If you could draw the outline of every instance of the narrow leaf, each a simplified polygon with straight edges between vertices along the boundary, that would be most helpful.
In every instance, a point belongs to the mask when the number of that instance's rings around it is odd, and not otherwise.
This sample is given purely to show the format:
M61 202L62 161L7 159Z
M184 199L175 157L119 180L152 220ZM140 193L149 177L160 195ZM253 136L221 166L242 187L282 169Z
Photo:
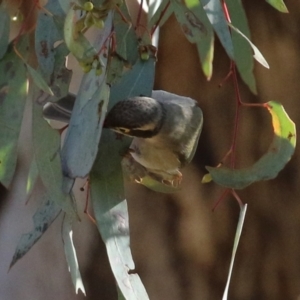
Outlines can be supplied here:
M186 5L188 8L192 8L197 6L198 4L199 6L200 0L185 0Z
M0 4L0 59L2 59L8 47L9 42L10 24L10 17L7 9L5 3L1 3L3 4Z
M72 220L70 220L66 215L63 222L63 227L62 234L64 246L65 254L72 280L76 293L77 295L78 293L79 288L85 296L86 295L79 268L76 252L73 241Z
M38 88L39 88L46 93L50 94L52 96L54 95L51 89L43 78L41 74L26 63L26 67L34 82Z
M149 299L141 280L137 274L129 274L129 271L134 269L134 264L130 249L129 229L127 204L124 196L123 179L123 175L121 166L122 154L126 152L130 144L130 140L125 138L121 140L116 138L113 132L109 130L103 130L100 142L98 155L90 176L91 195L96 221L103 240L105 242L110 263L112 269L118 285L122 293L127 300ZM112 87L110 101L110 106L125 98L142 94L145 95L151 95L154 77L154 60L150 58L147 62L140 61L130 70L125 73L122 78Z
M59 214L61 210L59 206L46 195L44 195L41 207L39 207L33 217L34 229L28 233L23 235L22 236L18 244L11 262L9 268L10 268L29 251L34 244L39 240L44 233L49 227Z
M65 174L72 178L79 177L83 177L87 176L91 169L96 157L100 138L102 131L102 127L107 108L110 90L104 79L102 83L97 89L91 97L88 97L89 92L81 88L76 100L69 127L62 152L62 161ZM82 87L88 82L84 81Z
M289 12L283 0L266 0L266 2L270 4L272 6L279 11L283 13L287 13Z
M148 27L150 31L153 27L153 26L157 25L161 27L169 18L172 14L173 12L172 7L170 4L170 0L165 0L159 1L153 0L149 2L148 22Z
M77 28L76 23L79 18L79 12L75 10L75 4L69 9L69 10L65 19L64 28L64 36L65 42L67 46L70 51L78 61L88 64L90 64L94 61L94 57L98 54L94 47L87 39L81 31Z
M192 43L196 43L200 59L204 73L209 80L212 75L212 69L213 53L214 45L213 47L214 37L213 28L207 16L205 11L200 3L190 9L189 9L182 3L175 0L172 0L171 3L176 17L187 39Z
M106 112L109 97L110 89L106 83L106 58L101 58L104 71L99 77L94 72L90 72L83 77L76 99L67 133L62 150L62 162L64 174L72 178L79 177L83 177L87 176L91 169L96 157L100 138L102 131L102 126ZM111 15L106 21L105 28L100 40L96 43L97 47L102 47L111 31L112 25L112 20Z
M239 169L231 169L224 167L216 168L210 167L206 167L215 182L226 187L237 189L242 189L257 181L266 180L275 178L288 162L295 151L296 141L296 127L293 121L289 117L280 103L273 101L271 101L265 104L272 117L272 122L274 130L274 135L273 140L266 154L265 154L254 164L251 167Z
M51 195L51 199L66 212L74 217L76 216L70 200L69 195L65 194L62 189L63 183L63 177L60 154L60 135L57 130L52 129L43 117L43 110L42 106L38 104L39 98L43 96L35 90L32 93L32 97L35 101L33 104L33 120L32 129L34 152L39 174L48 194Z
M17 160L17 149L18 141L23 115L27 93L27 76L26 69L23 62L15 52L11 44L6 54L0 62L0 71L1 75L0 80L0 182L8 189L14 176ZM18 47L18 51L23 54L28 44L28 37L23 37L19 42Z
M224 14L221 4L221 0L211 0L206 3L203 3L203 7L220 41L228 55L230 59L234 60L234 51L230 32Z
M27 180L26 189L27 198L29 198L32 192L35 185L36 181L38 177L38 169L35 158L33 156L31 163Z
M222 300L227 300L228 298L228 294L229 286L231 278L234 262L241 234L243 226L247 208L247 204L246 204L241 208L240 212L239 219L236 231L233 248L232 255L230 263L229 271L226 286L223 295Z
M232 24L235 28L239 28L239 30L249 39L247 40L236 31L232 30L232 42L233 42L235 62L238 70L243 80L248 86L253 93L256 94L256 84L254 74L253 75L254 61L252 51L252 47L249 42L250 36L250 31L247 20L247 17L242 4L241 0L227 0L226 4L228 8Z
M231 24L228 25L232 28L232 29L238 33L249 43L251 47L254 52L254 56L253 56L260 64L264 66L264 67L269 69L269 66L266 60L261 53L257 47L243 34L240 30L236 28Z

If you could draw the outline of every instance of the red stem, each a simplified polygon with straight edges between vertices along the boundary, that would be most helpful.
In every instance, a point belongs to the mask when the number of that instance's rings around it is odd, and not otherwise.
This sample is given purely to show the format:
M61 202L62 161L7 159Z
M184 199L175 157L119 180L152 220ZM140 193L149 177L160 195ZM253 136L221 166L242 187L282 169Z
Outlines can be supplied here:
M143 0L141 0L141 1L138 12L136 23L135 29L139 27L141 18L143 4Z
M159 25L160 22L162 18L166 12L170 4L170 0L162 11L158 20L155 25L151 31L151 35L152 37L155 31Z
M219 198L214 205L212 209L213 212L217 207L223 200L228 194L230 190L230 188L229 190L228 188L224 190L222 194Z

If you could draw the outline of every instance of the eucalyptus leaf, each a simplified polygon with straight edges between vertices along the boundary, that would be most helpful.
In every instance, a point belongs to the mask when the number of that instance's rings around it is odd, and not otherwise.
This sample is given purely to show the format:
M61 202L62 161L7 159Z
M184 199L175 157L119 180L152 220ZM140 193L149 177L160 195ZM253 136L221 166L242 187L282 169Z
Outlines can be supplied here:
M255 94L257 93L256 86L255 78L253 73L254 63L252 52L252 46L249 42L250 36L250 31L247 20L247 17L242 4L241 0L227 0L226 3L230 15L231 23L242 32L243 32L244 36L242 36L234 30L231 31L234 50L234 58L235 63L243 81L247 84L251 91ZM247 39L244 38L247 37Z
M95 216L99 230L106 246L110 264L118 285L122 293L127 300L134 299L149 299L141 280L137 274L129 274L129 271L134 269L134 264L131 253L130 248L128 217L127 204L124 196L123 179L123 174L121 166L122 154L125 154L130 144L130 139L124 138L121 140L116 138L113 132L109 130L103 130L99 147L99 152L90 176L90 183L91 197ZM127 71L119 81L112 87L109 106L113 106L117 102L126 98L141 95L151 95L154 78L154 58L147 61L138 61L131 70Z
M57 217L61 210L59 206L53 201L46 193L43 197L42 204L37 210L33 217L34 227L29 233L23 234L17 245L14 255L10 264L10 268L29 251L32 247L41 237Z
M17 160L17 149L20 130L24 111L27 92L27 72L23 62L15 52L12 43L9 47L7 52L0 62L0 71L1 75L0 80L0 182L8 189L14 176ZM23 54L24 54L28 45L28 36L23 36L18 43L18 51Z
M289 12L283 0L266 0L266 2L270 4L272 6L279 11L283 13L287 13Z
M164 24L169 18L172 14L173 12L172 5L170 5L170 0L163 0L159 1L153 0L149 2L148 22L148 27L150 31L155 25L161 26L160 27L164 25Z
M296 143L296 127L293 121L289 117L280 103L273 101L268 101L266 106L272 117L272 122L274 130L274 136L267 152L255 163L251 167L239 169L230 169L226 167L212 168L214 167L206 167L214 181L223 186L235 189L242 189L257 181L266 180L275 178L288 162L295 151Z
M238 223L235 236L231 259L230 264L228 276L225 289L223 295L222 300L227 300L228 298L229 285L230 283L233 267L237 249L241 235L245 217L247 208L247 204L246 204L241 208L240 213Z
M32 192L39 174L38 171L38 169L35 158L33 157L31 162L28 176L27 180L26 189L27 198L29 198Z
M7 9L5 5L5 3L1 3L0 6L0 59L2 59L7 50L9 42L10 24L10 17Z
M89 96L89 90L87 93L84 88L81 88L76 100L70 123L70 128L67 134L62 151L62 159L64 174L72 178L79 177L83 177L87 176L91 169L97 154L98 149L98 145L102 131L102 127L107 109L110 90L104 79L102 83L97 89L92 96ZM83 81L82 87L86 82L88 81Z
M107 108L110 90L109 86L106 83L106 72L104 71L99 77L95 72L91 71L84 76L81 83L75 103L69 126L62 150L62 162L64 174L72 178L79 177L84 177L88 175L96 158L100 136L102 131L102 126ZM107 40L107 38L111 31L112 25L112 15L110 14L106 21L104 31L94 46L101 48ZM105 70L107 61L106 58L101 56L103 68Z
M244 38L249 44L254 52L254 56L253 56L260 64L264 66L264 67L269 69L269 66L266 60L261 53L257 47L242 33L239 29L235 27L231 24L229 24L230 27Z
M42 93L33 88L32 95L34 100L33 107L32 133L33 139L34 152L39 174L48 194L52 197L50 198L67 213L75 218L75 213L69 195L63 192L62 188L63 184L63 177L60 153L60 135L57 130L52 129L43 117L43 110L42 106L38 104L39 98L42 97Z
M224 14L221 4L221 0L211 0L206 3L203 3L203 7L220 41L228 55L231 60L234 60L234 52L231 35Z
M43 78L41 74L30 66L31 65L26 64L26 67L33 80L37 87L46 93L50 94L51 96L55 96L54 95L51 89Z
M94 47L88 40L81 31L77 29L76 20L80 19L79 18L79 12L75 10L75 3L69 10L65 19L64 28L64 39L67 46L70 51L78 61L84 64L92 64L97 53L96 49Z
M65 16L63 11L58 4L56 0L48 0L47 5L44 7L53 14L53 15L46 14L43 10L39 10L38 15L36 28L35 33L35 49L39 66L39 69L45 81L49 83L51 74L53 73L55 60L55 56L56 52L54 44L59 41L63 41L63 34L62 29L57 26L53 16L54 14L56 19Z
M78 290L81 290L84 295L86 295L85 289L82 280L77 259L76 252L73 241L72 220L69 219L68 216L65 216L63 223L62 235L63 239L65 253L67 261L71 275L72 281L75 288L76 294L78 294Z

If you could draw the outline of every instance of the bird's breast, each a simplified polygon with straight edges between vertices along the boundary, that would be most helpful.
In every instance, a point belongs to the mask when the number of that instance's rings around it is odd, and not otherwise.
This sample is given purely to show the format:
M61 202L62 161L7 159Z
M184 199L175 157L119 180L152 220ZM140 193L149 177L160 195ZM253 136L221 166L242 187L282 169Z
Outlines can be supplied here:
M173 151L173 149L167 146L157 145L147 141L147 139L143 139L135 138L132 143L130 147L132 150L130 153L135 160L149 170L157 170L169 173L176 173L181 164L177 155Z

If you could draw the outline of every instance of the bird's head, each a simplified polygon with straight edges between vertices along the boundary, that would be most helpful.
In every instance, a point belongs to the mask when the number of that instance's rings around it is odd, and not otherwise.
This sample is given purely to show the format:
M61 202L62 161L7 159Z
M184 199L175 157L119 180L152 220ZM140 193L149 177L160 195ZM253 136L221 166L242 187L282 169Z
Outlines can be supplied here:
M146 97L135 97L120 101L108 112L104 124L104 128L109 128L121 134L134 137L146 138L150 138L156 135L159 131L162 126L164 119L164 109L161 103L156 100L152 98Z

